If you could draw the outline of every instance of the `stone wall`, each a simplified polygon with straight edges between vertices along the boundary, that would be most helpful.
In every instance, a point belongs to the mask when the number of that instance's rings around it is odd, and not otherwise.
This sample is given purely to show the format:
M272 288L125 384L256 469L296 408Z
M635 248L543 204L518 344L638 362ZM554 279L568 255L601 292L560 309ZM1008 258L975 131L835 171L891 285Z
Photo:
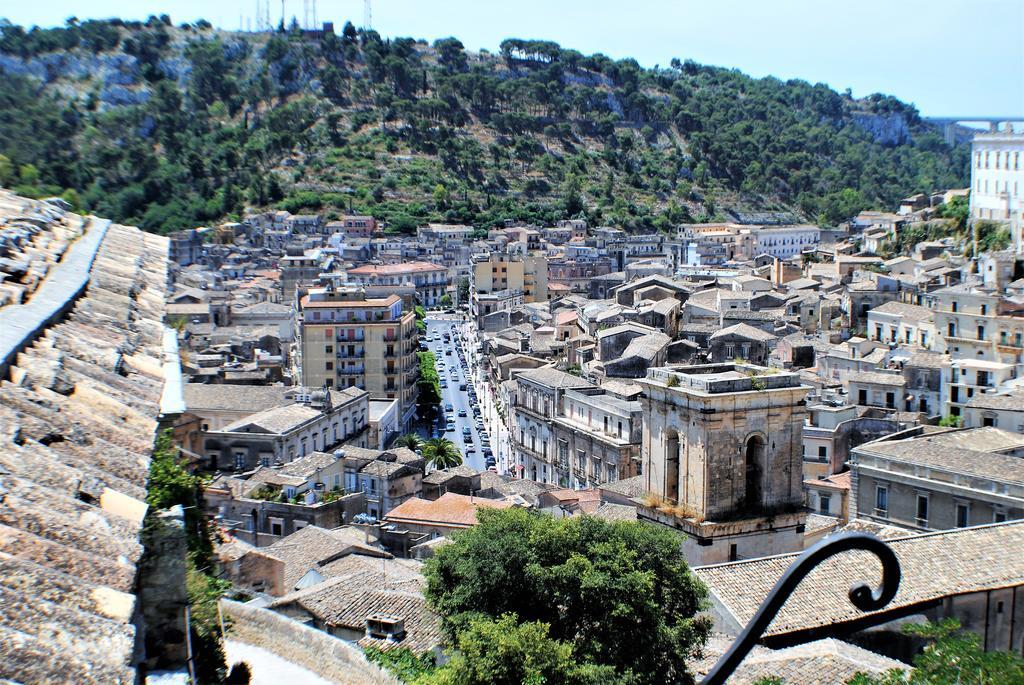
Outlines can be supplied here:
M344 685L401 685L399 681L368 661L359 649L322 631L304 625L269 610L250 606L222 598L220 605L225 621L230 621L228 632L230 638L267 650L285 659L308 669L325 679Z

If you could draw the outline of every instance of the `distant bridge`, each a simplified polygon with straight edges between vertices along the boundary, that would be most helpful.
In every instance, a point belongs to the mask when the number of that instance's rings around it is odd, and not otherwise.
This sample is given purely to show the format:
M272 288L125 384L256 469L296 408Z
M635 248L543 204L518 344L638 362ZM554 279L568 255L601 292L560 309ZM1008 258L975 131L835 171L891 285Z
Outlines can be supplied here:
M944 117L922 117L923 120L942 128L946 142L952 144L956 142L957 136L957 126L962 123L988 123L990 131L995 131L1000 123L1024 123L1024 116L1003 116L999 117L985 116L946 116Z

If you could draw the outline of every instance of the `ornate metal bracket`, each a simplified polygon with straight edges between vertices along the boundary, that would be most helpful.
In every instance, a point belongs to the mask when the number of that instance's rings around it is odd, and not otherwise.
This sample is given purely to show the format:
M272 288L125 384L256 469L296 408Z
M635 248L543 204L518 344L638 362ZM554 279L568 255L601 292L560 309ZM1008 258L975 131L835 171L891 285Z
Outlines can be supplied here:
M853 550L865 550L877 556L882 565L882 583L876 590L863 583L854 585L849 592L849 598L852 604L862 611L875 611L887 605L896 595L901 580L901 571L898 559L890 547L873 535L855 532L846 532L827 538L804 552L782 575L738 638L702 681L700 685L723 685L750 651L801 581L817 566L832 556Z

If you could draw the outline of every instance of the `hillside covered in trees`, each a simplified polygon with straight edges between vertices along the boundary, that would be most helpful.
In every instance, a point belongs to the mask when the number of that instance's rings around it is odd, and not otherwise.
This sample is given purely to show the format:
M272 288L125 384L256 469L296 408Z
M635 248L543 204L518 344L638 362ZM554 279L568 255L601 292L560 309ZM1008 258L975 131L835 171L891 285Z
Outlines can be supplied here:
M429 44L409 38L388 40L346 24L339 35L281 27L273 33L218 32L205 22L176 26L164 15L144 22L69 19L65 28L27 29L0 21L0 184L34 195L61 193L84 209L161 232L210 223L264 206L337 215L350 208L386 220L391 231L408 231L426 220L491 226L508 219L542 222L585 215L593 224L618 225L634 230L663 230L684 221L773 216L832 225L862 209L887 207L910 193L966 185L967 147L952 147L908 105L882 94L857 100L822 84L751 78L738 71L675 60L667 67L643 68L633 60L583 54L547 41L507 39L496 53L468 53L455 37Z

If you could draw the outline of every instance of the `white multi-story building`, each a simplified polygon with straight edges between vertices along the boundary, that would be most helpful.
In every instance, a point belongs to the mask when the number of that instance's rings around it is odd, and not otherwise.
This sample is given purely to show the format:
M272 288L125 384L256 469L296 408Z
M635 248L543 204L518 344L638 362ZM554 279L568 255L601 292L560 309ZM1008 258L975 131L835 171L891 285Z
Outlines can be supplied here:
M1006 222L1010 228L1016 252L1024 252L1024 237L1021 232L1024 225L1024 154L1024 133L1015 133L1008 123L1005 131L981 133L976 134L972 142L972 181L970 199L970 216L972 220L989 220Z
M821 229L813 225L788 225L782 226L763 227L754 231L756 238L755 256L766 254L783 259L801 255L803 251L817 247L820 242Z

